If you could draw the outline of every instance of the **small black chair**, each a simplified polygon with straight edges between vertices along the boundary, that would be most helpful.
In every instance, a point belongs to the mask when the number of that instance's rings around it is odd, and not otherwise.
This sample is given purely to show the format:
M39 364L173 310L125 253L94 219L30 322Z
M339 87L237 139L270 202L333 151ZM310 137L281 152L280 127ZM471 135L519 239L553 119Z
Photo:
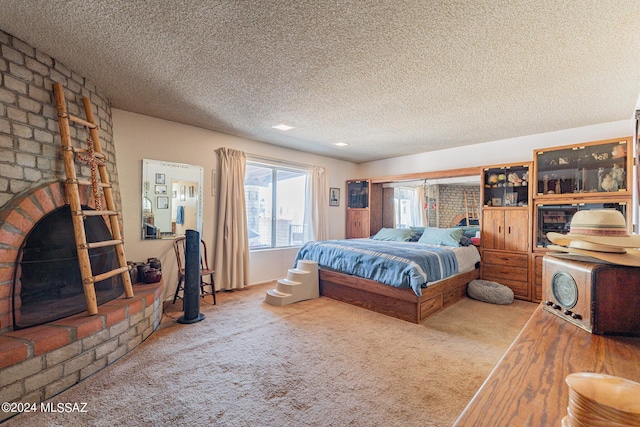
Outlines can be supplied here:
M201 298L209 294L213 296L214 305L216 305L216 296L214 280L214 270L208 267L206 243L201 239L200 264L200 290ZM186 237L181 237L176 239L175 239L173 244L176 255L178 268L178 283L174 297L173 302L174 304L179 297L179 292L184 289L185 271L185 261ZM210 276L210 284L204 281L204 276ZM205 292L204 287L207 286L211 286L211 292Z

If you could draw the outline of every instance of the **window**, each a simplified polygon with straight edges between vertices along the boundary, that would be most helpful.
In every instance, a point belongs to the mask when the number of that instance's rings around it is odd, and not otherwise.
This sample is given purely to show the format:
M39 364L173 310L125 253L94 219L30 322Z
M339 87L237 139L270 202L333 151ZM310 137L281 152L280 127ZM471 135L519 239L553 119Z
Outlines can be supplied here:
M394 204L396 217L395 220L395 224L396 228L406 228L414 226L423 226L424 222L422 211L423 205L421 202L421 193L418 188L396 187L394 190Z
M250 250L301 245L307 240L305 231L309 228L305 225L306 186L309 173L305 170L268 164L261 162L247 161L245 177L245 191L246 211Z

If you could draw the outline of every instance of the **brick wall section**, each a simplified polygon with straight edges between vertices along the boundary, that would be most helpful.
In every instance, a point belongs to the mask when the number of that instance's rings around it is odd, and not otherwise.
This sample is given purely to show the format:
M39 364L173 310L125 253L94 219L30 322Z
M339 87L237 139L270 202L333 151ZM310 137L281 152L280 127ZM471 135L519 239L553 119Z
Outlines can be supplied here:
M100 306L100 314L90 317L83 313L44 325L6 333L0 336L0 402L38 403L52 397L119 359L147 339L160 324L162 316L162 306L161 301L163 282L153 284L135 285L135 297L128 299L116 299ZM16 414L0 412L0 423Z
M101 146L107 160L106 165L113 188L114 200L120 211L121 203L113 138L111 109L109 101L92 83L57 60L0 30L0 209L16 196L47 182L64 179L64 168L61 153L61 145L53 89L53 81L61 83L65 89L68 112L80 118L85 118L82 97L90 98L99 130ZM85 147L88 134L83 126L72 126L70 131L74 147ZM90 178L89 166L77 164L76 171L78 177Z
M479 189L477 186L473 187L461 185L439 185L439 203L438 208L440 227L446 228L451 226L453 220L466 212L466 208L464 200L464 192L467 191L467 198L470 214L473 210L472 205L474 196L477 210L479 207Z

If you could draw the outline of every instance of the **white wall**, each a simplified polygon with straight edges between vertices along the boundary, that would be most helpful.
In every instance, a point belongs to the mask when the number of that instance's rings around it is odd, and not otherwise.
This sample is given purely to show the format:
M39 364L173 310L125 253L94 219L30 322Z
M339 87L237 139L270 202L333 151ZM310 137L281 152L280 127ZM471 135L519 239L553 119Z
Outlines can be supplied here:
M143 261L150 257L157 257L161 260L166 287L165 296L172 296L177 282L176 262L171 240L141 240L142 158L198 165L204 167L204 196L202 237L205 241L210 252L209 261L213 260L213 239L217 213L216 197L212 195L211 186L212 171L218 168L216 148L227 147L242 150L249 154L286 160L303 164L325 167L329 178L329 186L343 188L346 180L356 176L357 165L347 162L287 149L186 125L119 110L113 109L113 122L118 172L122 198L126 257L132 261ZM255 284L283 277L292 265L297 248L255 251L250 254L250 283ZM329 208L329 238L344 238L345 226L344 191L341 191L340 207Z
M376 177L453 169L460 168L501 164L517 162L533 161L533 152L537 149L575 144L585 142L633 136L635 123L633 119L609 123L508 139L467 146L388 159L360 164L358 170L358 177Z

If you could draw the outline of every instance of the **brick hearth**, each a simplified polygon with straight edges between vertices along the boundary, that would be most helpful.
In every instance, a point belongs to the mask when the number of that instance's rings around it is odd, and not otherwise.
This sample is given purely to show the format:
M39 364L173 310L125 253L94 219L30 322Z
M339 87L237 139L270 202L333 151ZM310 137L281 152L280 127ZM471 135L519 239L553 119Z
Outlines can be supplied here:
M162 282L134 286L135 297L129 299L119 298L99 306L99 315L90 316L85 312L44 325L6 333L0 336L0 401L11 402L37 403L52 397L119 359L144 341L159 326L162 315L161 295L163 286ZM0 422L15 414L0 412Z

